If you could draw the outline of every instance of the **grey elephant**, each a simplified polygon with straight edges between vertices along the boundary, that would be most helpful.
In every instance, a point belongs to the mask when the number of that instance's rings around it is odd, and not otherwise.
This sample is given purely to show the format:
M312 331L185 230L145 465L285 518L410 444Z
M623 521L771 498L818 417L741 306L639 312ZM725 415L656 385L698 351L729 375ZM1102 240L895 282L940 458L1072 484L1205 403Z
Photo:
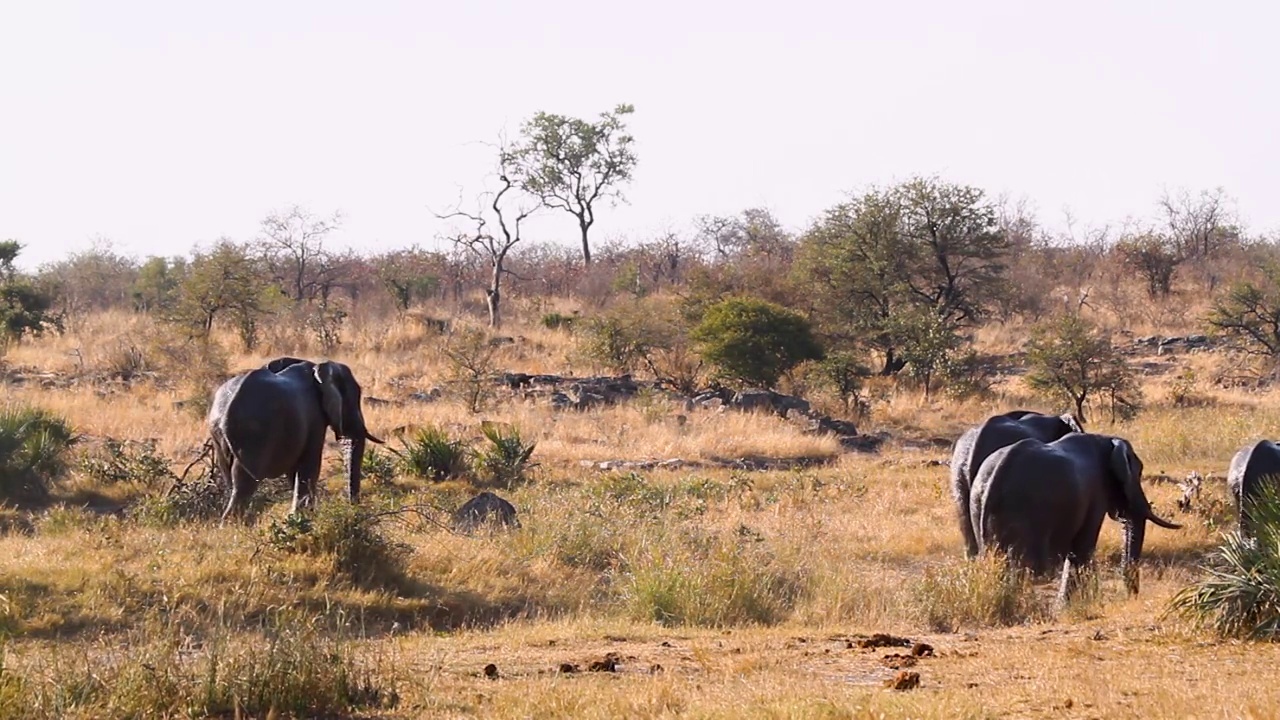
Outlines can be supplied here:
M1239 530L1242 536L1251 539L1254 535L1254 529L1249 510L1250 502L1257 497L1264 486L1270 485L1276 490L1280 490L1280 445L1268 440L1260 440L1240 449L1232 458L1227 475L1227 484L1236 506L1239 519Z
M955 443L950 465L950 478L952 494L962 535L965 541L967 557L978 555L979 548L970 516L970 488L974 474L988 456L997 450L1026 438L1048 441L1056 440L1072 432L1085 432L1080 424L1071 414L1049 415L1023 409L988 417L983 423L964 432Z
M383 443L367 431L361 407L361 388L347 365L337 362L316 363L295 358L278 358L257 369L230 378L215 391L207 419L213 447L214 461L222 480L230 489L230 498L222 519L242 513L261 480L285 475L294 482L292 513L310 505L320 471L326 430L331 429L343 447L349 500L358 503L365 442Z
M1122 565L1129 593L1138 593L1138 569L1148 520L1169 530L1182 527L1156 516L1141 487L1143 464L1128 441L1114 436L1074 432L1052 442L1026 438L992 453L981 465L974 477L970 506L971 520L978 536L980 550L996 549L1007 553L1011 561L1043 576L1055 567L1063 567L1060 600L1070 597L1078 571L1091 565L1103 519L1106 514L1123 522L1125 531Z

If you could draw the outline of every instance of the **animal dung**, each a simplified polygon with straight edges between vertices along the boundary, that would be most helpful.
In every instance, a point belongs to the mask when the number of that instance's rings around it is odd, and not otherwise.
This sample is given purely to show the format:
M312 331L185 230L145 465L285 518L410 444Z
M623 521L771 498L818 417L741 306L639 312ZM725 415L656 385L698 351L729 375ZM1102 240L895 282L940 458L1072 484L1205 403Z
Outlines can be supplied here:
M920 681L920 676L918 672L902 670L891 678L885 681L885 687L893 690L902 691L915 689L919 687Z

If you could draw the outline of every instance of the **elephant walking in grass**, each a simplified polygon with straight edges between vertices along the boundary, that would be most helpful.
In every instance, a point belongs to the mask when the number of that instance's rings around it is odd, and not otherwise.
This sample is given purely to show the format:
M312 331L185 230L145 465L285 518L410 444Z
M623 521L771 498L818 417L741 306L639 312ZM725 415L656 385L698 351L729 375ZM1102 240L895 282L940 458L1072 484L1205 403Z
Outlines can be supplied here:
M252 371L232 377L216 390L207 419L213 447L215 464L223 481L232 492L223 517L242 514L261 480L283 476L290 477L294 485L292 512L297 513L311 504L319 474L326 431L330 429L342 444L349 500L358 503L365 441L383 443L367 431L361 407L361 388L348 367L338 362L315 363L294 358L280 358Z
M977 556L979 546L970 517L970 490L974 475L985 459L995 451L1028 437L1046 442L1056 440L1072 432L1083 432L1081 425L1071 414L1050 415L1024 410L1016 410L987 418L981 425L969 429L956 440L951 461L951 488L961 532L965 541L967 557Z
M1260 440L1242 448L1233 456L1228 470L1227 483L1238 513L1240 534L1246 538L1254 538L1255 529L1250 506L1253 501L1257 499L1263 487L1269 486L1275 491L1280 491L1280 444L1267 440Z
M973 482L970 511L980 549L1004 551L1012 562L1043 576L1056 567L1063 567L1059 599L1064 601L1072 594L1079 572L1092 564L1103 518L1108 515L1124 523L1123 571L1129 593L1139 592L1139 568L1147 520L1167 529L1177 529L1181 526L1156 517L1141 487L1143 464L1127 440L1107 435L1074 433L1052 442L1026 438L994 452L980 465Z

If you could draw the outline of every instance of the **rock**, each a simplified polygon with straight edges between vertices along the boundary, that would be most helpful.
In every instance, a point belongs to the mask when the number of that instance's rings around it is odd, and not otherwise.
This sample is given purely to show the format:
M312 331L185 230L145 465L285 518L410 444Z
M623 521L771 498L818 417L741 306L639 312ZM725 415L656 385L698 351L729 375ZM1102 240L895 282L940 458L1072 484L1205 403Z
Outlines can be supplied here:
M423 403L429 403L438 400L443 394L442 388L434 387L424 392L415 392L410 394L407 398L411 401Z
M842 436L839 443L844 447L851 450L859 452L876 452L883 443L891 436L886 432L881 431L872 435Z
M557 391L550 396L550 403L554 410L567 410L574 407L574 402L567 394Z
M934 648L929 644L921 642L917 642L912 646L911 655L917 657L934 656Z
M704 408L713 410L722 409L725 407L724 401L720 398L714 396L698 402L699 406Z
M576 409L585 410L594 407L601 406L606 404L606 398L602 395L590 392L580 392L573 405Z
M491 679L496 679L500 676L496 664L490 663L484 667L483 672L485 677Z
M911 640L905 637L895 636L885 633L875 633L869 637L858 641L857 646L863 648L902 647L911 647L913 644Z
M495 347L514 344L516 342L515 338L507 336L499 336L491 338L488 342L489 345Z
M513 390L531 386L532 376L524 373L516 373L506 372L501 375L500 382Z
M565 662L560 664L558 668L558 671L563 674L571 674L580 672L579 667L575 664Z
M657 467L664 469L678 469L684 465L684 461L679 458L672 458L670 459L664 460L657 463Z
M493 493L485 491L475 496L454 513L453 522L456 530L468 533L487 523L505 527L520 527L515 507L509 502Z
M882 659L882 664L892 669L900 669L914 666L919 662L916 656L895 653L886 655Z
M616 672L621 657L616 653L609 652L602 659L591 662L588 666L588 671L593 672Z
M772 403L775 410L782 416L787 417L790 412L794 410L804 412L811 412L811 404L803 398L796 396L780 394L773 394Z

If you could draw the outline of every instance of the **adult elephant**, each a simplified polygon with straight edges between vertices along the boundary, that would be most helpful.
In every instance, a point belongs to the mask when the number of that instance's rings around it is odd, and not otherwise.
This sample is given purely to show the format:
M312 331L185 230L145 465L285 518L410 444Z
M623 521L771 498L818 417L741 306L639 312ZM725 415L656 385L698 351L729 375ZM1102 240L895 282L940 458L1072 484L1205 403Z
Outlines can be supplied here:
M1072 432L1085 432L1079 422L1071 414L1049 415L1023 409L988 417L983 423L964 432L956 441L951 460L951 487L961 531L964 538L968 557L976 557L979 548L970 516L970 492L973 476L986 458L999 449L1026 438L1038 439L1046 442L1056 440Z
M995 549L1007 553L1011 561L1043 576L1058 565L1064 567L1060 595L1064 601L1071 593L1074 575L1092 562L1104 515L1123 521L1125 531L1122 564L1129 593L1138 593L1138 573L1147 519L1168 530L1182 527L1155 516L1140 484L1144 465L1126 439L1101 434L1073 433L1051 442L1025 438L991 454L974 475L970 512L981 550Z
M1233 457L1229 467L1227 479L1228 487L1236 506L1239 519L1239 532L1246 538L1254 537L1255 530L1254 523L1250 515L1250 505L1259 495L1263 487L1269 485L1275 490L1280 490L1280 445L1268 440L1261 440L1241 448Z
M231 494L222 518L241 513L262 479L287 476L294 481L293 513L310 505L320 471L326 430L331 428L336 439L341 440L346 470L348 499L358 503L365 441L383 443L367 431L361 408L361 388L347 365L337 362L316 363L295 358L280 358L252 371L233 377L217 389L207 418L214 451L215 464Z

